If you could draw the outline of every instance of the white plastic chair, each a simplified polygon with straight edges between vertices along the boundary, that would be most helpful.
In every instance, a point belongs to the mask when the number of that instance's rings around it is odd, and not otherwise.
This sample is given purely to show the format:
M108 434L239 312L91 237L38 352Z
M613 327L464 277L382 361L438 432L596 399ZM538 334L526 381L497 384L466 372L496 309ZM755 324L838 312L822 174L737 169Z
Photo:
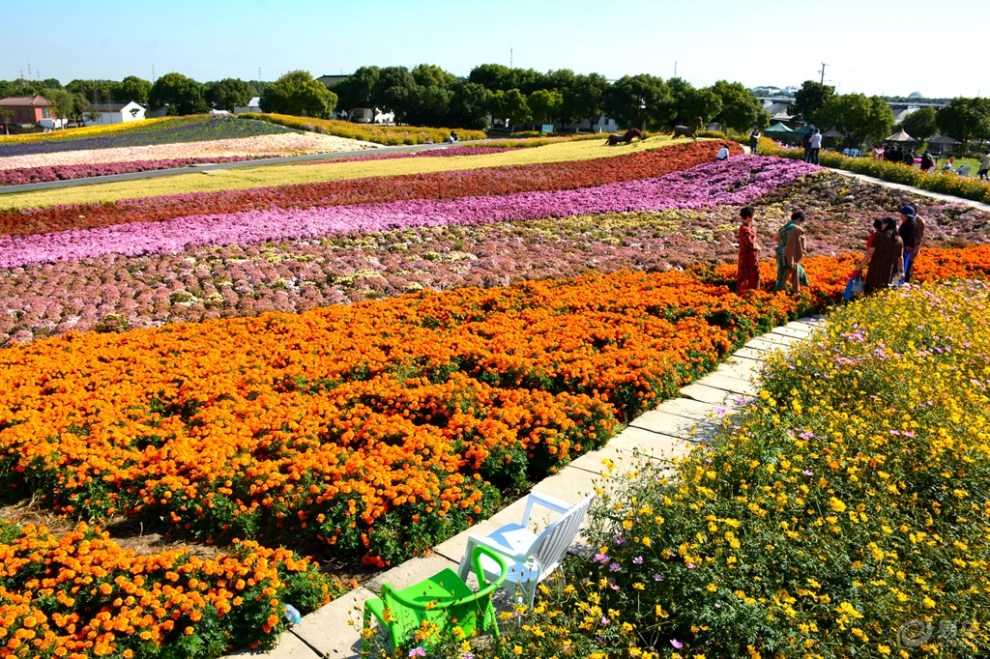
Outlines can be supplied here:
M520 523L511 523L503 526L487 536L469 535L467 547L458 570L460 578L465 579L470 568L470 559L476 546L488 547L506 559L510 569L503 587L512 584L518 597L527 599L529 607L533 606L537 585L554 571L559 565L577 536L595 495L589 495L576 504L571 504L544 494L533 492L528 495L524 515ZM530 527L534 505L540 505L559 514L542 532L535 533ZM482 556L481 563L486 575L498 576L499 566L493 561Z

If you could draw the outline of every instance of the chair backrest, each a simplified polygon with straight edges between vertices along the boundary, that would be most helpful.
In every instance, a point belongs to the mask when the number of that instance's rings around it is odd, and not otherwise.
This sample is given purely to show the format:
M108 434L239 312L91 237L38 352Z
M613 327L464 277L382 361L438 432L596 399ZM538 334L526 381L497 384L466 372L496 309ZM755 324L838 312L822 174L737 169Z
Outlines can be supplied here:
M555 569L563 559L568 549L577 536L595 495L591 494L557 518L535 539L528 552L531 557L537 561L542 577Z

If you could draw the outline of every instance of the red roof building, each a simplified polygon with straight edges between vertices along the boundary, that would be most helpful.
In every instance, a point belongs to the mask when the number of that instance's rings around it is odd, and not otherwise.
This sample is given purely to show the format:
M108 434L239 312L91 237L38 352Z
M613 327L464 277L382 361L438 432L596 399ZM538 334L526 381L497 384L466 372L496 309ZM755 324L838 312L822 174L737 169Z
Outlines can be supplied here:
M22 97L11 97L0 99L0 108L10 109L11 113L8 122L20 124L37 124L43 119L55 119L57 115L51 101L44 97L35 95Z

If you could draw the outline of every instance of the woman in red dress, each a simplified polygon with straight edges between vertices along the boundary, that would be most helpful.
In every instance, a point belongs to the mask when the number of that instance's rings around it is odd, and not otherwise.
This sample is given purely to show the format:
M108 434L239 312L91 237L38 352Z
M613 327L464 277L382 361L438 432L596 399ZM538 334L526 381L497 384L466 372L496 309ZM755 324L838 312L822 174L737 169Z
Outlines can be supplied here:
M736 292L741 295L747 291L760 289L758 255L761 247L757 244L755 230L752 224L753 216L753 209L747 205L740 212L741 222L738 235L738 259L736 283Z

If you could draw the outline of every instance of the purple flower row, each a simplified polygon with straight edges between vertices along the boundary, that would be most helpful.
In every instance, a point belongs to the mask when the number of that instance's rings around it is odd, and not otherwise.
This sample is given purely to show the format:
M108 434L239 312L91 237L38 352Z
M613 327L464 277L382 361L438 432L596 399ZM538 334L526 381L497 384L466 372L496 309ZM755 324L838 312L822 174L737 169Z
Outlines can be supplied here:
M798 161L743 156L729 161L709 163L654 179L627 181L593 188L442 200L418 199L376 204L299 209L276 209L235 213L227 215L193 215L164 222L127 224L88 230L75 230L41 235L0 237L0 267L5 268L70 259L91 258L114 253L125 255L176 253L194 246L239 244L276 240L318 239L331 234L436 226L471 225L496 222L601 213L676 208L700 208L728 204L744 204L776 187L819 168Z

